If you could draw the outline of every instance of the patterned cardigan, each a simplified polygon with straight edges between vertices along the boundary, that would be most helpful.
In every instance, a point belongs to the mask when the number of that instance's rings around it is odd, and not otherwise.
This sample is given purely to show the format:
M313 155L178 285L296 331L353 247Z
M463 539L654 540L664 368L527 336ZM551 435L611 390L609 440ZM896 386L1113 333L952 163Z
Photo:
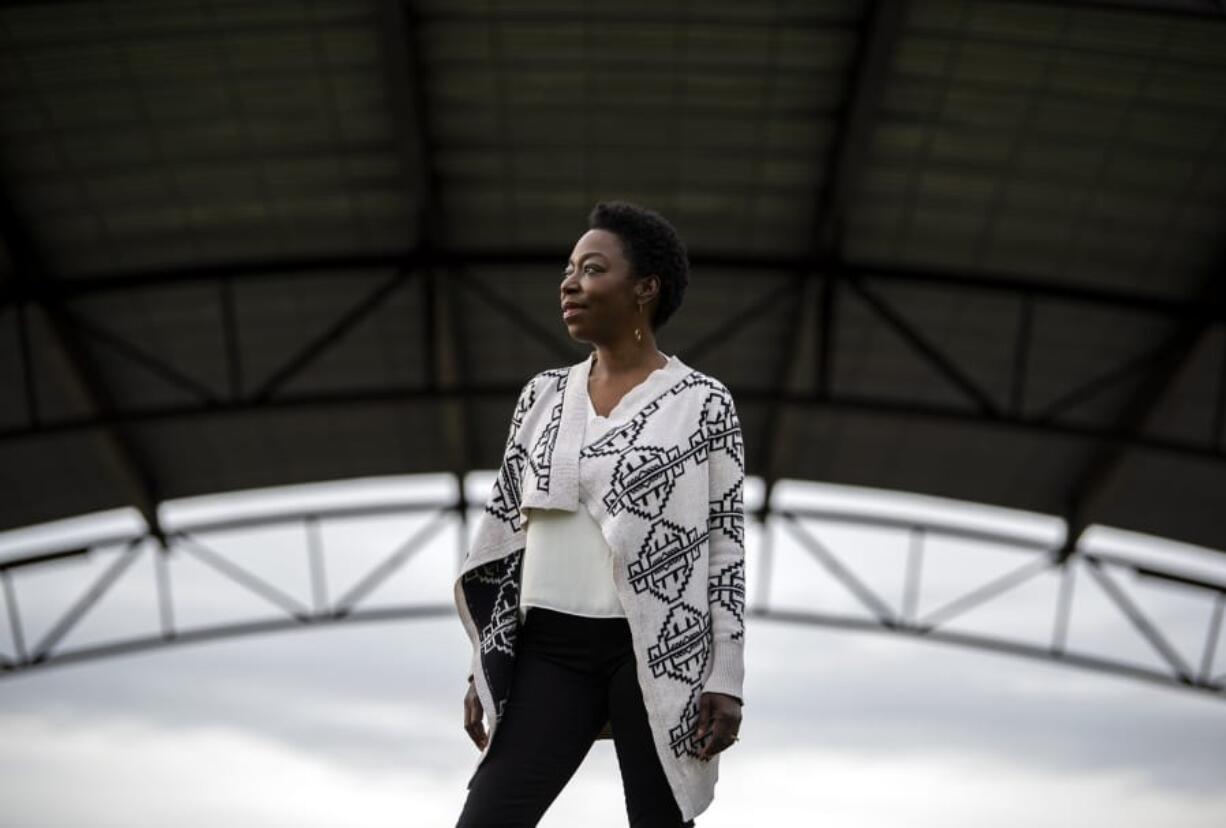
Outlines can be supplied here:
M745 570L743 489L744 475L743 437L733 398L725 385L675 358L630 390L610 414L611 426L596 435L586 435L587 387L594 353L581 363L539 372L521 390L513 413L501 467L454 585L456 608L473 646L472 679L488 720L489 738L476 767L489 755L509 695L517 642L521 566L526 545L525 508L578 509L583 504L596 520L613 554L615 584L630 627L639 681L658 754L685 821L694 818L713 801L720 756L700 761L695 737L701 692L720 692L743 699Z

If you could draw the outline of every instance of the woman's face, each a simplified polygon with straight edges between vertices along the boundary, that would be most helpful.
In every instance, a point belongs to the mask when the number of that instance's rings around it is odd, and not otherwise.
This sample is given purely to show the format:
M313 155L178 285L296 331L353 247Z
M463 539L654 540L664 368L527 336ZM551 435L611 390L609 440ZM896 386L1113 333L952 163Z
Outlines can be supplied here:
M639 323L637 316L646 324L654 305L645 302L640 317L636 302L640 298L629 262L624 256L619 237L610 231L593 229L581 236L573 249L568 263L564 266L560 300L563 306L562 319L573 339L589 342L611 342L623 337ZM650 281L643 283L639 290L650 287ZM579 306L574 310L567 309L570 304Z

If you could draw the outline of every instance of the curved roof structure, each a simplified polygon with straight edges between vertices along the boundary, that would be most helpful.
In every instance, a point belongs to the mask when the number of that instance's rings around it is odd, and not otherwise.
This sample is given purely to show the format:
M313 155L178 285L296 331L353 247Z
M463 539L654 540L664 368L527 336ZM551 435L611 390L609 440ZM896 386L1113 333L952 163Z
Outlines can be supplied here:
M570 3L271 1L256 4L152 0L128 3L8 2L0 6L0 497L0 529L133 504L159 535L157 504L166 499L274 484L496 466L515 393L531 373L583 358L556 315L560 271L594 201L622 197L661 210L689 244L694 274L684 307L661 333L661 348L724 380L738 397L750 474L899 489L1061 515L1070 523L1066 553L1093 522L1226 550L1226 20L1220 3L933 0L780 4L627 2L580 10Z

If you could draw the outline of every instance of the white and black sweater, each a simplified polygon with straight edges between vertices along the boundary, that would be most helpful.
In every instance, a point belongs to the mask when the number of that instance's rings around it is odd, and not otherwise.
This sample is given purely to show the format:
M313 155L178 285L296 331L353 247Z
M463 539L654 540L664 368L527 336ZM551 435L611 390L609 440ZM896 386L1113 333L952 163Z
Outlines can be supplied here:
M520 622L518 612L521 565L525 547L524 508L577 509L582 501L599 525L614 556L615 584L631 630L639 680L659 757L685 820L694 818L712 803L720 756L701 762L694 736L702 692L719 692L743 699L745 561L743 492L745 447L732 395L723 383L674 359L630 390L609 415L614 424L586 442L587 386L594 353L579 364L541 371L524 385L513 412L502 464L453 588L457 611L473 645L472 678L488 719L489 739L476 766L488 755L509 695Z

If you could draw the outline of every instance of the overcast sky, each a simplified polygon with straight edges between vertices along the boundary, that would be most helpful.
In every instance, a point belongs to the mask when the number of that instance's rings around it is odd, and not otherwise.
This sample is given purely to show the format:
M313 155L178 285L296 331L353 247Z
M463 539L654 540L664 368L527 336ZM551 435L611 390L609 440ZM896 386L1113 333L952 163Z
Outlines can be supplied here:
M478 752L461 728L469 645L457 615L424 620L342 624L188 645L29 672L0 680L0 798L5 826L123 828L454 826ZM1020 657L898 636L749 618L742 740L724 754L714 803L696 822L704 828L793 824L875 826L1222 826L1226 819L1226 699ZM898 495L809 484L777 492L788 501L954 520L1054 537L1059 525L1049 519ZM179 629L285 616L283 612L179 550L171 563ZM410 516L322 522L322 537L332 600L399 547L426 518ZM303 528L292 524L198 540L311 605ZM62 649L157 631L153 565L146 553L61 644ZM908 539L903 533L811 523L807 529L886 601L898 606ZM613 745L600 740L540 825L624 826L622 791ZM921 614L1027 560L1027 552L934 540L925 553ZM446 478L318 486L266 495L232 495L166 508L167 522L286 505L443 491ZM785 533L777 535L770 599L773 607L867 616L864 609ZM27 643L37 642L114 555L105 549L82 562L21 571L15 579ZM1077 582L1068 648L1160 667L1149 646L1082 571ZM951 628L1044 643L1050 635L1055 578L1045 576L961 617ZM1211 605L1209 597L1149 585L1118 574L1115 579L1149 613L1187 662L1198 668ZM360 607L449 603L456 564L454 537L442 532ZM1091 543L1223 578L1221 555L1099 530ZM0 560L46 541L51 531L0 534ZM751 527L747 581L750 606L761 598L760 535ZM14 654L5 607L0 625L0 653ZM488 494L489 475L473 477L473 498ZM1226 673L1226 635L1216 655L1214 674ZM76 521L72 531L92 531L89 521Z

